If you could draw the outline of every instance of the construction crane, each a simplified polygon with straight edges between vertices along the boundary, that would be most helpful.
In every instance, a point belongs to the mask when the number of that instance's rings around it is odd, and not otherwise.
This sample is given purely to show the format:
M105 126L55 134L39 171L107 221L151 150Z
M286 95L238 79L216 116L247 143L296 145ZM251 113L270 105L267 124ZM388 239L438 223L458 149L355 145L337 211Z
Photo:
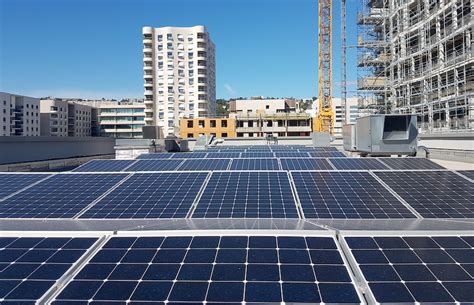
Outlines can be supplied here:
M332 107L332 0L318 0L318 73L318 92L319 108L317 118L316 131L321 132L325 132L333 134L334 128L334 113Z

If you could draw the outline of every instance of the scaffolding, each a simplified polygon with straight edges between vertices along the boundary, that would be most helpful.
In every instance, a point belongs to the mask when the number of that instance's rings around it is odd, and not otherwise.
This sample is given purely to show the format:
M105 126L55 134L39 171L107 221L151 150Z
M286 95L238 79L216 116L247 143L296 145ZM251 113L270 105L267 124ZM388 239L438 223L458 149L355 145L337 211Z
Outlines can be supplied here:
M361 105L380 112L385 111L395 113L417 114L420 132L439 132L470 131L474 130L474 86L472 37L473 23L473 5L471 0L382 0L378 1L366 0L365 10L359 14L358 23L359 34L358 53L358 64L359 70L358 88Z

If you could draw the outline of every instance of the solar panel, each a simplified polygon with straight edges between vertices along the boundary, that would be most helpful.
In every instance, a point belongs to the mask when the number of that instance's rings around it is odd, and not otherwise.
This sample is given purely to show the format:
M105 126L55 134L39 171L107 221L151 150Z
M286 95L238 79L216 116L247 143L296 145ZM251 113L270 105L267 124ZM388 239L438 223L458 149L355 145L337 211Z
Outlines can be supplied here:
M374 158L333 158L328 160L334 165L336 169L341 170L369 170L384 169L388 169L388 167L376 159Z
M137 159L168 159L172 157L173 155L173 153L146 153L138 156Z
M345 154L341 152L331 151L310 151L308 152L311 157L326 158L333 158L346 157L346 155Z
M288 178L286 172L213 172L209 181L205 188L193 214L192 218L299 218Z
M130 218L185 218L193 203L208 173L192 172L186 173L139 173L133 175L83 214L79 218L105 218L109 219Z
M109 241L56 297L56 301L69 301L81 304L100 302L105 303L116 301L122 303L129 301L133 304L146 304L154 302L177 304L196 303L232 304L277 303L361 303L347 268L333 239L329 237L222 236L181 236L164 238L158 237L114 237Z
M306 218L359 219L402 218L414 218L415 216L396 198L382 185L373 177L368 172L291 172L294 180L298 196Z
M445 169L442 166L428 159L424 158L411 158L405 157L407 158L380 158L379 160L387 165L391 168L396 170L413 169Z
M274 153L272 152L245 152L241 153L241 158L251 158L255 159L262 158L272 158L274 157Z
M179 153L174 153L172 157L174 159L178 159L197 158L205 158L207 153L208 152L177 152Z
M230 170L279 170L279 167L278 160L274 158L270 159L233 159Z
M199 171L220 170L225 170L229 167L230 159L186 159L183 163L179 168L180 171Z
M184 160L178 159L180 160L166 159L157 159L153 160L139 160L128 168L127 171L173 171L177 170L179 166L183 161Z
M474 170L465 170L461 171L458 171L458 172L467 177L471 179L472 180L474 180Z
M10 174L2 173L0 176L0 199L10 195L20 190L51 175L43 174Z
M220 158L239 158L240 156L240 152L227 152L223 151L225 152L208 152L208 153L206 157L207 159Z
M474 184L452 172L446 171L406 171L390 172L375 172L379 177L421 215L427 218L474 218Z
M287 159L280 159L281 165L283 170L331 170L333 169L330 163L325 159L308 158L300 159L291 158Z
M344 237L350 248L369 287L378 303L412 303L416 302L424 304L470 303L474 302L474 249L473 236L417 236L405 237L391 236L369 237Z
M311 151L328 152L332 152L332 151L336 152L338 151L336 147L330 146L328 147L307 147L299 148L300 151L304 151L303 150L307 151Z
M63 276L97 239L95 238L69 238L59 237L53 238L31 237L0 237L0 301L4 304L33 304L43 296L52 286L56 284L58 279Z
M125 169L135 162L137 160L92 160L84 164L73 170L73 172L119 172Z
M0 218L69 218L73 217L121 180L126 177L126 174L77 174L57 174L5 200L0 203Z
M276 158L308 158L310 157L308 153L307 152L303 152L291 151L292 152L286 151L278 151L274 153Z

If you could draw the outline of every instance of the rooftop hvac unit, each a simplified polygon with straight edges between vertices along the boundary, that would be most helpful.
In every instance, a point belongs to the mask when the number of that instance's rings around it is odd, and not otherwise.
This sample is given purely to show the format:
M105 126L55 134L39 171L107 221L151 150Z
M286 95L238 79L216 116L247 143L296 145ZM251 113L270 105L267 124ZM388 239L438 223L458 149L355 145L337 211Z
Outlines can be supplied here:
M417 138L418 134L417 127L417 116L409 114L407 115L387 115L380 114L356 118L356 149L363 155L415 155L417 148Z
M343 132L342 130L343 136L343 144L344 150L349 151L355 151L357 150L356 141L356 125L354 124L345 124L347 125L343 125Z

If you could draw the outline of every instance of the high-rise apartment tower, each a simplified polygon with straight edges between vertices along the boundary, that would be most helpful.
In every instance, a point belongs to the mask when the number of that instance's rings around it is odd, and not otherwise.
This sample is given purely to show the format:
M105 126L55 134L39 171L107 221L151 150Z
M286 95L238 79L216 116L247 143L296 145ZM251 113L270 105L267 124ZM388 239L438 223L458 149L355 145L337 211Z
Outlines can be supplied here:
M180 27L164 27L160 28L144 27L143 32L145 115L145 125L150 126L157 125L163 127L163 135L179 134L179 117L203 117L215 114L216 97L215 86L215 47L204 25L184 28Z

